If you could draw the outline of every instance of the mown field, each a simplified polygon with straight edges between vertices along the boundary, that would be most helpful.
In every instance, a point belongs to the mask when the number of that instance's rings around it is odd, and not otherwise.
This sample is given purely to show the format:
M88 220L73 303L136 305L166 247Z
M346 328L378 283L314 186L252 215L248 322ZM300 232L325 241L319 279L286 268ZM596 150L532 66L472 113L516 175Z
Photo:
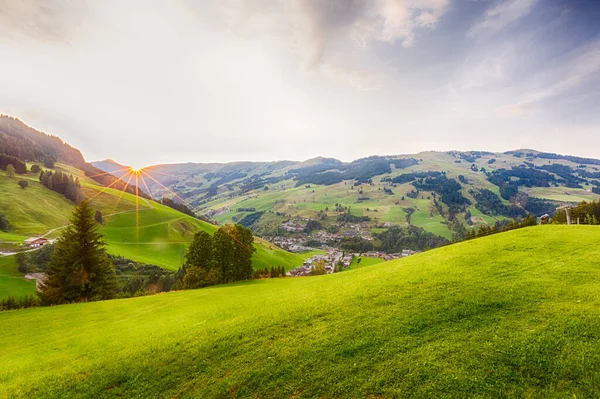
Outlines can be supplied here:
M0 314L0 397L179 397L222 398L226 397L299 398L328 397L525 397L594 398L600 390L600 227L590 226L536 226L444 247L407 258L337 274L316 277L263 280L138 298L5 312Z

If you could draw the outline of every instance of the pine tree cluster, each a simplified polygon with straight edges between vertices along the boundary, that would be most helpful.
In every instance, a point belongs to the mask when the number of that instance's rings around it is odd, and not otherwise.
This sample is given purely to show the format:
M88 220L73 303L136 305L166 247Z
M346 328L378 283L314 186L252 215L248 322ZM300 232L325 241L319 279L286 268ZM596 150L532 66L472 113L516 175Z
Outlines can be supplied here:
M64 197L77 204L83 200L83 195L80 182L78 177L74 179L72 175L68 175L59 171L51 172L53 171L44 171L40 173L39 179L42 184L46 187L65 196Z

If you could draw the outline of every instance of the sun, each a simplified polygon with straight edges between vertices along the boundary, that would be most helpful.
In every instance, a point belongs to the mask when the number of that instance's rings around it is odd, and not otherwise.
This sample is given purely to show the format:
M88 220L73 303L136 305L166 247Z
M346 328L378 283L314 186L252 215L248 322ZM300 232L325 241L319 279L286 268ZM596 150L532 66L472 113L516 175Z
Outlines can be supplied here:
M131 172L136 173L140 173L144 168L143 166L135 165L131 165L129 168Z

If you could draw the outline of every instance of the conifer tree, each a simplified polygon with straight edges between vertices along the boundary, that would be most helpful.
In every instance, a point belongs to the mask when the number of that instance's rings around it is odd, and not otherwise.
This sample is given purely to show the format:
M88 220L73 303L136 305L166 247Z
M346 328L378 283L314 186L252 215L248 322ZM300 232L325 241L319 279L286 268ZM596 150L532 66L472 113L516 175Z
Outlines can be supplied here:
M114 297L117 287L115 270L106 253L105 246L102 236L98 231L98 225L94 219L94 212L87 201L83 201L74 211L71 220L71 225L65 229L55 246L47 272L47 279L42 290L42 297L50 303L84 302L93 300L108 299Z

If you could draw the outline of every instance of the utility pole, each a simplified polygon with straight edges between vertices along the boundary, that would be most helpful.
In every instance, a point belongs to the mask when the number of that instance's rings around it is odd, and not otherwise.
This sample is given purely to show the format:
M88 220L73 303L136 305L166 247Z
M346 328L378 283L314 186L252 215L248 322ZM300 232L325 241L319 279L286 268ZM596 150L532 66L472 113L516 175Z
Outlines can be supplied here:
M565 207L565 208L567 223L569 226L571 223L570 215L569 211L569 207Z

